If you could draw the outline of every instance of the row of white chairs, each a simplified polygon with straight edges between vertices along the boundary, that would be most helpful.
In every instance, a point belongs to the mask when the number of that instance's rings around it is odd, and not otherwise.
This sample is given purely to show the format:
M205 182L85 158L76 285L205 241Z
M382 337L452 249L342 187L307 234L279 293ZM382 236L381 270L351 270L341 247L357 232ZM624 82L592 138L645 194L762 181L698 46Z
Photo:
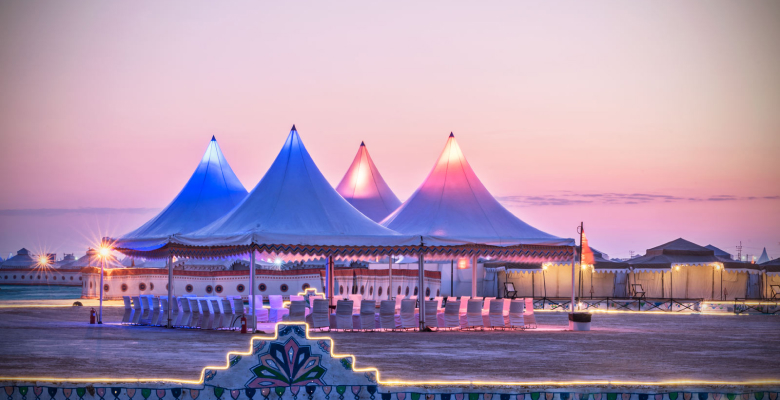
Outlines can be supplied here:
M425 318L427 328L445 329L526 328L535 323L532 313L526 314L526 300L492 299L461 299L449 298L442 311L441 307L442 301L438 298L425 301ZM377 330L376 316L376 301L362 300L356 313L353 300L341 300L337 302L335 318L335 328L341 330ZM400 299L400 314L396 312L396 301L390 300L381 301L379 308L379 330L412 329L419 327L419 316L416 312L416 299ZM314 298L311 315L311 325L313 329L330 329L330 312L327 300ZM291 302L289 321L305 321L303 311L305 304L301 302ZM355 326L353 315L359 315L359 326ZM483 306L486 302L488 311L483 314ZM484 323L486 314L488 324ZM439 320L440 313L443 318ZM461 313L462 308L466 313Z
M176 327L211 329L234 329L236 323L244 314L243 300L239 297L228 298L212 297L196 297L192 296L172 297L173 301L169 301L167 296L154 297L150 295L142 296L123 296L125 310L122 320L122 324L161 326L166 326L169 305L171 309L172 325Z

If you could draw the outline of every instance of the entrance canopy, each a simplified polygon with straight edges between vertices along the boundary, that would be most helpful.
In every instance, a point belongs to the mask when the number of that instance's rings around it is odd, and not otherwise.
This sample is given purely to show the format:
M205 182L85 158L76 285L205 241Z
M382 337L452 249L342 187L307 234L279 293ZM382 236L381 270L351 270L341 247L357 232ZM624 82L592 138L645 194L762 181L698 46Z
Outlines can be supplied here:
M336 188L339 194L362 213L374 221L379 222L400 206L401 202L392 191L379 172L369 154L365 144L361 142L358 152L348 170Z
M574 240L560 238L536 229L519 219L500 204L481 182L465 158L453 134L450 134L444 149L429 175L412 196L382 222L382 225L401 233L424 236L435 242L445 243L450 242L504 247L509 246L536 245L545 246L574 246ZM566 249L566 257L571 257L570 249Z
M275 254L296 254L306 256L329 254L337 254L342 257L410 252L419 247L420 238L410 235L401 235L376 223L358 211L336 192L322 174L307 151L294 125L280 152L265 175L241 204L209 226L187 235L176 235L171 240L172 244L188 247L182 253L193 257L206 256L213 257L214 252L235 253L247 252L252 244L257 245L259 251Z
M153 250L163 246L170 235L188 233L206 226L225 214L245 198L248 193L234 173L224 156L215 138L213 136L204 155L188 182L170 204L156 216L139 228L119 238L114 244L115 248L139 251Z

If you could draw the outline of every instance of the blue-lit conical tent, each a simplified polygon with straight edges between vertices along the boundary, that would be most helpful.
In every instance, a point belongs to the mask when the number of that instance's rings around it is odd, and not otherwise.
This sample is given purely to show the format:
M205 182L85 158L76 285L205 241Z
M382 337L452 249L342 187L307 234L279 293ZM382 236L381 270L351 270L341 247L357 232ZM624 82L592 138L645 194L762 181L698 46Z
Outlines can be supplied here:
M212 137L204 155L191 177L184 187L169 205L155 217L137 229L123 236L116 241L115 246L121 248L141 251L155 249L164 245L170 235L187 233L200 229L221 217L231 210L247 196L247 191L232 170L214 137Z
M259 245L261 250L277 253L299 253L307 246L311 254L322 253L322 247L337 246L401 246L419 243L419 238L414 241L376 223L358 211L336 192L320 171L306 149L294 125L280 152L265 175L240 205L208 226L195 232L174 238L175 242L189 246L246 246L252 243Z

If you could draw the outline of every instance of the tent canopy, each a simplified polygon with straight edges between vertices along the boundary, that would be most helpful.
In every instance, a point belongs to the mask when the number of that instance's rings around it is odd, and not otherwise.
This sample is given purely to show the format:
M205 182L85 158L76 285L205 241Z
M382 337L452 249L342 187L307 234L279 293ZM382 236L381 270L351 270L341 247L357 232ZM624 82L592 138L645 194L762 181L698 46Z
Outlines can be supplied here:
M705 249L713 250L714 254L714 255L731 259L733 259L733 256L729 253L713 245L708 245L703 247L707 248Z
M140 250L162 247L169 235L188 233L204 227L224 215L243 200L248 193L234 173L224 156L215 138L213 136L204 155L188 182L170 204L156 216L139 228L123 236L115 243L116 247Z
M35 260L31 257L29 251L25 248L23 248L18 251L16 255L12 257L10 257L2 263L2 267L11 268L26 267L30 267L37 264L37 260Z
M725 257L716 256L714 250L703 247L679 237L678 239L647 250L646 255L628 260L628 263L634 271L647 271L671 269L674 265L707 265L722 264L725 269L735 270L758 271L750 264L737 262Z
M336 189L339 194L362 213L374 221L379 222L402 204L392 191L382 177L369 154L366 145L362 142L352 163Z
M571 239L562 239L539 230L525 223L502 206L485 187L471 168L451 132L444 149L429 175L412 196L382 222L382 225L401 233L426 236L443 240L451 240L499 246L509 246L527 244L558 246L572 246L575 242Z
M247 246L251 244L276 246L273 251L282 253L303 251L302 247L321 246L403 246L420 245L419 237L399 234L376 223L358 211L336 192L321 173L306 149L294 125L280 152L265 175L245 199L231 211L210 225L191 234L174 237L173 242L188 246ZM321 252L321 249L314 249L311 253Z

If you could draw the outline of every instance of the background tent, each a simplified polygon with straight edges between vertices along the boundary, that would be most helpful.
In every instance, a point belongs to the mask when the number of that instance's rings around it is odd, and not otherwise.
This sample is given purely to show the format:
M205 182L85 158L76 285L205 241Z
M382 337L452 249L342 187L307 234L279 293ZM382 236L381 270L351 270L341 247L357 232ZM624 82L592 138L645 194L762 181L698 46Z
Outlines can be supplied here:
M757 261L755 261L759 264L762 264L770 261L771 260L768 255L765 247L764 247L761 255Z
M402 204L386 183L373 162L364 143L362 142L352 163L336 189L339 194L362 213L374 221L379 222Z
M16 255L7 259L7 260L2 263L1 268L28 268L32 267L36 265L38 261L32 258L29 252L26 248L23 248L18 251Z
M647 297L690 299L731 299L758 296L759 292L758 269L750 264L737 262L727 258L716 256L712 250L680 238L647 250L645 255L628 261L632 271L630 284L642 284ZM748 274L755 274L751 279Z
M204 155L188 182L170 204L156 216L139 228L123 236L115 243L115 247L137 250L155 249L162 246L170 235L186 233L202 228L225 214L245 198L248 193L229 166L214 136L212 138Z
M570 246L574 244L573 239L562 239L539 230L525 223L510 212L497 201L478 178L464 156L453 134L450 134L444 149L429 175L409 199L383 221L382 225L401 233L434 237L443 239L501 246L524 244L533 244L559 246Z

